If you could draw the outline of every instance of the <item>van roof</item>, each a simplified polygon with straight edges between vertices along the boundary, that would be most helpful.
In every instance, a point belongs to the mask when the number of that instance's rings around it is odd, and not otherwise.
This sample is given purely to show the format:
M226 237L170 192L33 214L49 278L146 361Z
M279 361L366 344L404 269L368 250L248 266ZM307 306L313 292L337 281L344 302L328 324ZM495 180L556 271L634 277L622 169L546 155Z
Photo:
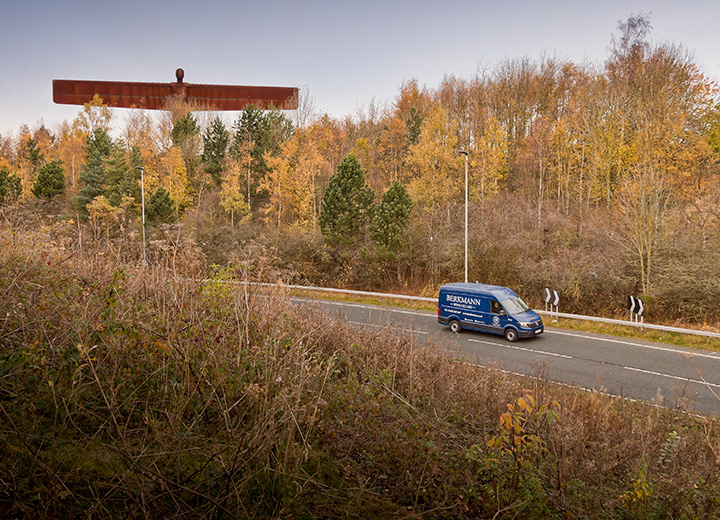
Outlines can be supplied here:
M517 297L517 293L506 287L493 285L474 283L457 282L455 283L446 284L440 287L440 292L449 290L466 293L490 295L495 296L498 300L505 299L509 297Z

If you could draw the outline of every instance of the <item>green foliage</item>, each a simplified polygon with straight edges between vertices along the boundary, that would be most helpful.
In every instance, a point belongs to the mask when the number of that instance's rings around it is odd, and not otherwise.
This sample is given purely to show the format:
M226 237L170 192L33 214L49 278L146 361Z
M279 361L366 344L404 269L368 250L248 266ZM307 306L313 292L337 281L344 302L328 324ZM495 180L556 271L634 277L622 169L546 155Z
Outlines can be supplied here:
M187 113L175 121L171 133L172 143L182 149L184 144L189 140L199 136L200 132L200 129L196 120L192 113Z
M381 248L388 250L397 250L403 246L403 238L413 205L412 200L402 184L395 180L384 194L381 201L374 207L373 214L369 227L371 239Z
M203 137L204 146L202 155L202 159L205 164L205 170L212 178L216 186L220 187L222 183L222 175L225 159L229 145L230 135L224 124L220 118L216 117L212 122L210 127L206 131Z
M30 164L32 170L37 171L43 163L44 159L43 155L34 139L30 137L24 142L22 147L20 150L20 156Z
M417 145L421 132L422 127L423 119L419 111L415 107L411 107L409 115L405 123L406 125L408 136L408 141L410 145Z
M22 192L21 178L15 175L11 175L8 169L3 167L4 168L0 168L0 206L16 202L19 198Z
M65 187L65 179L63 169L60 161L54 160L40 167L37 179L33 185L32 190L33 195L37 198L41 198L50 199L64 191Z
M118 146L113 148L110 156L105 159L105 168L107 188L105 194L112 206L119 207L125 197L130 197L138 201L141 197L139 183L138 185L139 172L129 164L127 154L124 147Z
M374 195L372 191L366 184L365 173L357 159L352 155L348 155L337 168L337 173L330 178L328 186L323 197L319 219L319 224L326 241L330 244L341 244L348 245L357 243L363 239L369 212Z
M250 104L240 115L235 124L235 134L231 152L234 158L240 159L243 150L249 150L251 158L251 191L254 196L267 194L259 193L261 181L268 175L269 167L265 159L266 155L275 156L279 153L281 144L290 138L294 130L292 122L284 116L282 112L275 109L264 111Z
M87 137L85 153L85 162L79 178L83 186L76 200L76 204L81 211L86 212L86 205L100 195L104 195L107 187L107 172L106 159L112 155L114 149L114 145L106 129L102 127L98 127Z
M174 218L173 203L167 190L159 186L146 203L146 216L149 222L162 222L166 223L171 222Z

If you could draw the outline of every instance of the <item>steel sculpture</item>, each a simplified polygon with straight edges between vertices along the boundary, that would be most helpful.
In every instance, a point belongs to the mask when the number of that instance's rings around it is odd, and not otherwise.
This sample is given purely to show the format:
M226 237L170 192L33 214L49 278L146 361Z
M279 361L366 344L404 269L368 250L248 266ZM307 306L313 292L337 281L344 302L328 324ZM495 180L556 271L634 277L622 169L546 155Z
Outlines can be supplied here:
M196 84L184 83L184 70L179 67L176 71L176 83L153 83L73 80L53 80L53 101L58 104L84 105L91 102L96 94L101 98L104 104L111 107L132 108L158 110L166 109L170 99L174 98L185 101L200 110L231 111L243 110L251 104L260 109L275 108L285 110L298 109L298 89L294 87L242 86Z

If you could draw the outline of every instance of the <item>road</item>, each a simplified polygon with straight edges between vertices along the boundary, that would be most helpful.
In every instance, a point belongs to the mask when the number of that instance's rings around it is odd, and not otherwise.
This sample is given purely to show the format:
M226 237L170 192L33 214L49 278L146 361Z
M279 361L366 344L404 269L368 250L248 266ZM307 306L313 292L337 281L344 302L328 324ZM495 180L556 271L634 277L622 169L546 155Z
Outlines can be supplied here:
M549 327L538 337L510 343L501 336L465 331L455 334L437 322L437 314L432 312L333 301L292 298L295 303L311 306L319 311L330 312L355 325L372 328L393 326L402 331L413 331L419 340L431 340L465 354L470 362L484 365L493 364L507 371L524 375L535 375L541 366L545 376L556 382L702 414L720 416L720 353L651 342Z

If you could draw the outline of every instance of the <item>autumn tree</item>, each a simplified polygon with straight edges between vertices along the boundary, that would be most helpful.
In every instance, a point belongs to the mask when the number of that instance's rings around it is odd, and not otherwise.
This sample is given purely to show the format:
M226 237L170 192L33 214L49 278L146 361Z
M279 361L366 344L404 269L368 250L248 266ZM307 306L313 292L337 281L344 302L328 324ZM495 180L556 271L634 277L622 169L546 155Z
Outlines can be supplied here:
M338 167L336 174L331 177L323 198L319 218L319 225L325 239L329 244L338 244L349 245L357 243L363 238L374 194L366 184L365 173L357 159L352 155L348 155Z
M486 195L496 193L504 186L508 176L508 158L509 152L507 134L505 130L495 118L491 116L487 119L484 129L477 139L470 161L470 197L475 200L480 200L484 205Z
M146 172L156 171L158 168L158 159L161 154L160 150L164 148L166 143L161 142L160 131L152 118L147 111L141 110L132 110L128 116L123 137L129 148L137 150L140 155Z
M78 173L81 168L85 150L85 145L87 138L87 134L82 130L78 124L63 122L59 129L58 136L56 143L57 156L65 166L66 180L66 186L74 189L78 180Z
M409 150L410 140L407 127L399 117L396 116L389 119L385 125L381 134L377 145L378 151L378 168L382 174L384 183L387 185L395 181L404 182L406 174L406 160Z
M110 123L112 118L112 114L108 107L103 101L101 97L95 94L91 102L83 104L83 109L79 114L76 120L76 126L81 132L87 135L91 134L100 129L107 132L110 128Z
M191 202L191 185L189 175L183 155L182 151L177 146L172 146L161 159L161 170L162 174L159 180L159 184L168 194L173 203L175 213L178 217L181 211Z
M187 178L189 184L196 194L200 189L204 182L199 174L199 170L202 145L202 140L200 134L200 128L195 117L189 112L174 121L171 135L172 137L173 148L180 151L184 164L184 173ZM172 190L168 190L171 194L171 198L176 199L172 194Z
M251 159L249 154L240 155L237 159L230 159L227 163L226 175L220 188L220 205L225 211L230 213L231 219L231 226L234 227L236 215L243 219L248 216L250 210L247 197L247 185L246 180Z
M320 119L310 126L308 132L319 153L323 158L326 165L321 174L324 178L328 179L336 170L337 166L348 153L349 147L347 135L342 125L325 114Z
M651 290L655 266L666 226L666 218L672 199L672 192L665 176L660 172L649 170L638 174L625 180L618 196L618 204L622 230L622 243L636 260L639 268L641 288L644 295L649 295Z
M455 124L447 118L447 113L438 105L434 105L425 121L417 144L410 149L409 163L414 172L408 184L408 189L414 200L419 202L433 213L440 204L448 204L459 193L460 179L460 164L457 153L457 146L458 142Z
M267 210L267 214L275 214L273 219L278 225L282 223L295 225L305 228L313 228L316 223L317 213L316 190L316 178L324 162L309 134L303 130L297 130L291 139L285 142L281 147L280 153L275 157L268 155L266 161L270 169L261 187L270 193L270 200Z

